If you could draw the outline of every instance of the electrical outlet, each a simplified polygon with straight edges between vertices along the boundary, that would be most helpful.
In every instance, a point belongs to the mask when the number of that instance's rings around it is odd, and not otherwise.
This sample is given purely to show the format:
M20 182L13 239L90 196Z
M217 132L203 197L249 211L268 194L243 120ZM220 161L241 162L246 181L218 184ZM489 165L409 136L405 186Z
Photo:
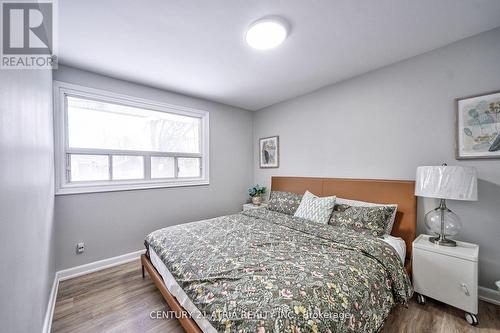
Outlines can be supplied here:
M84 252L85 248L85 243L83 242L79 242L81 243L77 243L76 248L76 254L82 254Z

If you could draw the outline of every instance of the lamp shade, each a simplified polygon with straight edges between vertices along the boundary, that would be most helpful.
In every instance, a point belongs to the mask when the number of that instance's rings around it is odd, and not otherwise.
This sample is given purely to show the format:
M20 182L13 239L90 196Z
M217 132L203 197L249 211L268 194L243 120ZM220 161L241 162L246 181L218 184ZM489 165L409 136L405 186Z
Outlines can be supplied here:
M445 166L422 166L417 168L416 179L415 195L425 197L456 200L468 200L473 201L477 200L477 180L476 169L472 167L452 166Z

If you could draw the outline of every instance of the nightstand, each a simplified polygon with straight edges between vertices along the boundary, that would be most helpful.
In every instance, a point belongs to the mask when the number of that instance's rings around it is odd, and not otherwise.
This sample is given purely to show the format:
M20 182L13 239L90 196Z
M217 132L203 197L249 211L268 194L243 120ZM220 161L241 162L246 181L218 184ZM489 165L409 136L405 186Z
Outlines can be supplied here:
M255 205L251 203L246 203L248 204L243 204L243 211L250 210L250 209L254 209L263 208L267 206L267 204L265 203L260 204L262 205Z
M417 300L419 304L425 304L425 296L435 299L466 311L465 318L470 325L478 325L477 315L478 311L478 260L479 246L474 244L457 241L457 247L446 247L431 243L428 239L432 236L425 235L421 235L413 241L413 260L412 264L413 272L413 282L414 290L418 293Z

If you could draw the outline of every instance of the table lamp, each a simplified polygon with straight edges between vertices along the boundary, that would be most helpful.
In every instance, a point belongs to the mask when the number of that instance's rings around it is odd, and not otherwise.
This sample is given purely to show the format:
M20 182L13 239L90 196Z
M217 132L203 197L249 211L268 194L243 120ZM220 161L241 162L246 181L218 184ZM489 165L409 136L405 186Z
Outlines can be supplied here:
M429 241L439 245L452 247L456 246L456 242L445 237L449 236L454 236L458 234L462 226L459 217L446 207L446 199L455 200L462 200L477 201L477 180L476 169L472 167L450 166L444 164L441 166L422 166L417 168L416 178L415 195L423 197L440 198L440 205L436 208L425 215L425 223L428 230L436 234L438 236L429 238Z

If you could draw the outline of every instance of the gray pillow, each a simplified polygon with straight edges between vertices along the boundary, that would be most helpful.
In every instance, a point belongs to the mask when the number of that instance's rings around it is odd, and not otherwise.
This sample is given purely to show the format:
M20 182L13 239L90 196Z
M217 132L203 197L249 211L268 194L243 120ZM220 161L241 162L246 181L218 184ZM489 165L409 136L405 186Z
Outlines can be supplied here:
M295 214L301 202L302 196L291 192L271 191L270 198L268 204L266 208L269 210L291 215Z
M385 233L390 235L396 218L396 216L398 205L396 204L380 204L361 201L349 199L346 199L337 197L336 202L336 204L343 204L351 206L361 206L365 207L382 206L388 206L393 207L395 208L392 215L386 228Z
M329 224L354 230L364 234L369 234L378 237L383 236L393 213L396 208L389 206L375 206L371 207L361 206L351 206L344 204L337 204L334 208Z

